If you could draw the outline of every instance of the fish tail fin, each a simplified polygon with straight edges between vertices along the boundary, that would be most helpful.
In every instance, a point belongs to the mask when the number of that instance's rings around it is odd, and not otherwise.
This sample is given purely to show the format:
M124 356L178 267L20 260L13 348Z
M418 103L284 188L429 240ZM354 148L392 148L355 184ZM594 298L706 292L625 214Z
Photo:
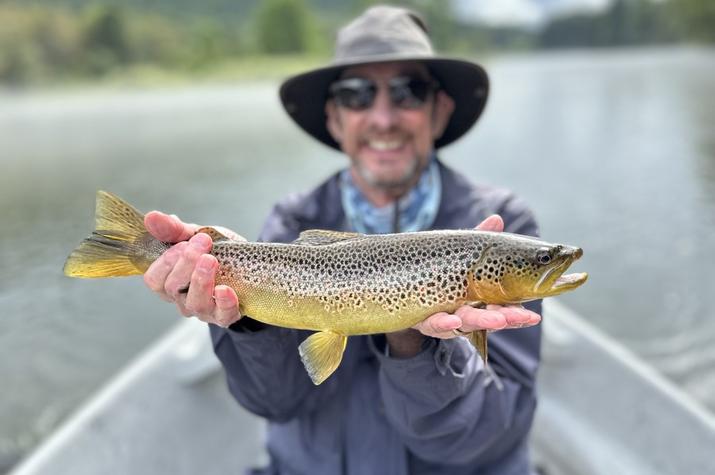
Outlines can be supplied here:
M64 266L64 274L71 277L86 278L93 278L138 275L144 273L152 262L158 258L170 245L153 238L144 226L143 215L130 205L113 194L99 190L96 196L95 229L68 257Z
M470 333L466 336L470 342L476 349L482 358L485 364L487 363L488 359L488 353L487 330L479 330Z

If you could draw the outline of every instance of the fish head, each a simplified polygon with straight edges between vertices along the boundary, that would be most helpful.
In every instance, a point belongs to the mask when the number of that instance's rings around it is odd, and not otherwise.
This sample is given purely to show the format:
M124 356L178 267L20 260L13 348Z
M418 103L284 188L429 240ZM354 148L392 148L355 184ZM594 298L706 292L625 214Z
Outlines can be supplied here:
M536 239L504 233L495 233L494 239L485 245L485 251L473 269L471 277L473 283L472 296L485 303L508 304L519 303L557 295L579 287L587 280L588 275L584 273L564 274L570 265L584 254L581 248L560 244L551 244Z

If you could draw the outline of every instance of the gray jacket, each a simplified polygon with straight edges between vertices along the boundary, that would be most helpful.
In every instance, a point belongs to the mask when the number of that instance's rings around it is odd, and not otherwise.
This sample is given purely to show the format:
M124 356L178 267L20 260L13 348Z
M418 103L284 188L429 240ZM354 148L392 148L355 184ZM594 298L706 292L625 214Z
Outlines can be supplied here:
M225 367L229 389L243 407L268 420L268 448L271 466L251 473L273 475L482 474L530 474L527 441L536 403L535 378L539 361L540 327L490 333L490 371L465 339L428 339L422 352L409 360L386 357L384 335L350 337L342 363L336 372L320 386L313 386L299 358L297 347L310 332L265 326L244 318L229 329L210 326L216 354ZM510 191L471 184L463 177L441 164L442 200L433 229L470 229L493 212L503 216L507 231L534 236L539 232L532 214ZM310 192L288 197L275 206L260 236L264 241L292 242L302 230L315 228L346 230L337 174ZM528 307L540 313L541 302L532 302Z

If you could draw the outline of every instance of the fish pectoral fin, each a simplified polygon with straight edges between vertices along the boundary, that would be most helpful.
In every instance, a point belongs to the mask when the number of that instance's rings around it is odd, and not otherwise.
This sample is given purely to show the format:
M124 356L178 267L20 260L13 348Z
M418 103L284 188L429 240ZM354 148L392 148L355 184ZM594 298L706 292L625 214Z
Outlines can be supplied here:
M488 351L487 334L487 330L478 330L465 335L469 341L476 349L482 358L485 364L487 363L488 359Z
M358 238L364 236L363 234L350 232L343 232L318 229L312 229L301 232L298 238L291 243L294 244L301 245L318 246L332 244L338 242Z
M463 304L478 309L485 309L487 304L481 301L468 301Z
M310 336L299 345L299 353L303 363L312 381L315 385L319 385L326 379L336 370L340 363L347 343L347 337L331 331L321 331Z
M244 237L220 227L216 226L207 226L199 228L196 232L196 234L200 233L204 233L209 235L213 242L228 241L247 241Z

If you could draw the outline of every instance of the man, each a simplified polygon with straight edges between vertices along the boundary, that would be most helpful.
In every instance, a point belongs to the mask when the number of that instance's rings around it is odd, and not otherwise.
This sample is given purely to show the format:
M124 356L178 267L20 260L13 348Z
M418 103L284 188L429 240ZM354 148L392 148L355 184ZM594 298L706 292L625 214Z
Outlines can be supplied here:
M212 242L206 234L195 234L196 227L159 212L147 213L145 225L158 239L177 243L145 273L146 286L177 306L182 314L209 322L215 350L225 368L230 391L245 408L267 419L270 466L256 474L529 474L527 439L535 405L534 380L539 358L539 302L530 306L535 312L518 307L459 308L454 314L439 313L405 332L351 338L340 368L321 386L313 385L302 365L296 348L308 333L269 326L240 315L236 292L225 286L215 286L216 259L209 254ZM287 197L274 208L262 231L261 240L291 242L304 229L318 228L375 233L470 227L481 221L480 229L534 234L538 231L531 213L509 191L474 185L436 160L435 150L456 140L474 124L485 105L488 83L483 68L470 62L435 57L423 22L413 13L397 7L375 6L340 31L332 65L292 77L281 86L281 98L288 113L308 134L348 155L351 165L305 195ZM461 333L482 329L494 330L532 326L490 335L490 364L487 368Z

